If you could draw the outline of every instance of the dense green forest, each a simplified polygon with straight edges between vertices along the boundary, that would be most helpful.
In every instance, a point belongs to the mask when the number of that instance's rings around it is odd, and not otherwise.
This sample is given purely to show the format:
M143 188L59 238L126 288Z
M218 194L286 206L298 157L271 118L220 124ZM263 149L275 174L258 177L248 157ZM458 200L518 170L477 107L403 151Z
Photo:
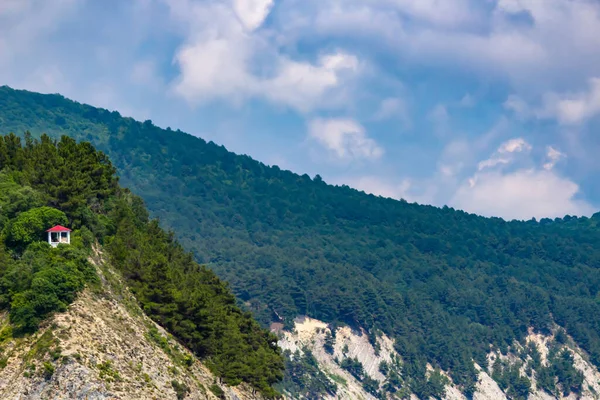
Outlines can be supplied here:
M446 207L425 206L368 195L345 186L335 187L327 184L319 177L302 176L229 152L223 147L175 130L158 128L149 121L141 123L112 112L73 102L58 95L43 95L2 87L0 91L0 129L21 134L28 129L36 137L45 132L54 137L64 134L91 142L112 158L122 184L141 196L163 227L175 229L182 245L229 283L240 303L252 311L264 325L281 318L288 328L296 315L308 315L331 323L365 327L374 335L381 331L393 337L398 351L403 357L403 378L415 393L425 396L433 385L426 378L426 362L447 372L467 394L473 392L476 375L473 360L483 366L491 346L505 353L514 342L524 338L529 328L549 334L557 323L586 351L595 365L600 365L600 214L587 218L566 217L553 220L509 222L496 218L484 218ZM527 383L506 379L520 393L529 390Z
M163 231L155 220L151 220L140 198L119 187L114 167L103 153L97 151L87 142L79 143L64 135L58 142L45 134L38 140L25 135L25 141L14 135L0 136L0 309L8 311L13 335L32 333L46 317L54 312L64 311L86 285L93 285L98 279L94 268L87 260L93 243L100 242L116 268L120 271L146 313L168 330L199 357L218 376L231 386L246 381L269 397L278 396L272 385L282 379L283 359L276 345L277 338L255 322L250 314L239 309L226 284L211 271L195 262L192 255L184 250L176 241L173 234ZM56 224L68 225L74 229L72 245L59 245L53 249L46 241L46 230Z

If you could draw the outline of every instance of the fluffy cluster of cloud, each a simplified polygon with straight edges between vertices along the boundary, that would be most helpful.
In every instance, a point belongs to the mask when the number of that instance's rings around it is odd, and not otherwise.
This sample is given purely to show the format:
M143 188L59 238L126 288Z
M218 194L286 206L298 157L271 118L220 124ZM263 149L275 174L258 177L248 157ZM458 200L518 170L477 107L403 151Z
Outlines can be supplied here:
M522 118L553 119L564 125L576 125L581 124L594 117L600 114L600 78L590 78L589 85L584 91L559 93L553 92L545 93L542 97L542 104L535 106L531 105L523 99L516 95L511 95L504 104L505 108L512 111Z
M273 0L239 0L220 2L183 0L168 3L173 16L185 26L185 42L177 52L175 60L181 70L175 86L175 91L191 102L201 102L218 99L236 103L253 98L263 98L280 105L286 105L302 112L308 112L319 106L331 106L331 98L339 94L334 91L340 87L345 77L357 73L359 62L355 56L343 51L335 51L319 55L315 61L297 61L280 52L267 30L260 30L273 7Z
M504 143L497 149L496 154L489 158L478 163L478 170L481 171L487 168L492 168L504 164L509 164L512 160L512 156L516 153L529 152L533 147L522 138L515 138L517 139L512 139Z
M534 147L522 138L514 138L501 144L492 156L478 163L477 172L459 187L451 201L451 205L479 214L489 216L501 216L506 218L526 220L532 218L561 217L567 214L574 215L590 215L595 209L587 202L580 199L580 188L576 183L554 171L554 167L565 155L549 145L546 150L545 161L541 166L536 164L520 168L520 162L524 160L530 161L528 154Z
M470 161L468 157L464 159L465 163L456 163L458 159L463 158L483 143L469 143L458 141L449 145L445 152L445 158L448 163L440 165L439 174L429 179L418 181L407 177L398 181L380 176L363 176L356 178L346 178L345 182L365 192L385 197L429 204L447 205L481 215L523 220L560 217L567 215L592 215L596 210L590 203L582 199L580 186L554 169L558 162L567 156L552 146L547 146L543 158L536 162L531 154L534 147L523 138L513 138L504 142L487 158L471 165L474 172L463 179L454 179L456 171L466 167Z
M321 2L317 0L282 0L282 26L302 8L314 16L291 24L287 29L299 36L308 34L346 38L351 37L371 41L373 50L389 52L407 61L416 61L434 66L453 66L485 76L503 77L518 85L542 88L549 85L551 78L561 82L580 79L598 71L600 56L597 51L600 34L600 6L594 0L496 0L485 2L478 0L424 0L420 1L388 0L352 0ZM580 69L580 76L565 76L565 72Z
M599 121L600 107L600 4L595 0L163 0L121 2L110 12L100 8L94 0L0 0L0 83L45 92L56 92L138 117L153 118L164 110L163 121L172 126L208 109L228 121L210 121L209 128L232 122L256 105L261 111L261 130L271 119L281 118L268 134L291 137L282 146L294 149L307 138L322 163L314 163L325 178L344 176L343 181L370 192L440 205L446 203L482 214L519 218L591 213L593 207L581 200L582 190L575 182L582 178L565 169L567 156L572 166L593 150L579 132ZM493 124L457 123L456 114L469 114L474 120L491 114L520 131L487 129ZM303 154L292 168L307 170L312 159ZM428 155L422 157L399 150L409 142L414 154L422 150ZM457 83L439 87L434 84L456 79Z
M368 136L363 126L356 122L350 119L316 119L310 122L309 131L309 137L313 139L329 151L337 160L378 159L383 155L384 151L375 141Z

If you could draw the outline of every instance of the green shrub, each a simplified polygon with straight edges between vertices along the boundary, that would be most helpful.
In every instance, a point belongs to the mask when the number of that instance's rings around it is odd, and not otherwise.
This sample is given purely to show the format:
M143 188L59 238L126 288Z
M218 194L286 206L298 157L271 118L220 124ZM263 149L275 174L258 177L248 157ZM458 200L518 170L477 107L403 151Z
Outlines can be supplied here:
M114 267L118 269L144 311L194 352L195 356L204 359L209 368L231 386L245 381L268 396L278 395L271 385L282 377L283 362L276 344L276 337L260 327L250 313L241 311L227 285L210 270L197 264L175 239L173 233L162 230L157 220L151 220L142 200L126 189L119 188L115 169L104 153L97 151L87 142L77 143L74 139L64 136L57 141L44 134L37 140L26 134L24 144L14 133L0 138L0 309L8 311L15 334L21 335L33 332L54 312L65 310L87 284L99 282L94 267L87 262L91 246L96 240L102 244ZM71 246L50 247L46 242L46 229L55 224L67 225L73 229ZM193 358L187 358L154 328L147 335L167 352L177 365L193 365ZM100 373L106 380L118 379L118 375L108 364L100 364Z
M108 382L120 381L121 377L117 371L113 369L112 362L108 360L104 362L97 365L99 371L99 375L101 379L103 379Z
M44 206L44 207L35 208L21 213L17 216L15 220L8 224L6 228L6 242L20 249L24 248L29 244L35 241L40 241L45 239L46 232L45 231L55 225L68 225L68 220L64 212L54 208Z
M217 398L221 399L225 399L225 393L222 388L215 383L216 384L212 384L209 388L214 395L218 397Z
M178 400L183 400L187 395L190 391L189 387L183 383L180 383L174 380L171 383L174 390L176 394Z
M30 245L20 261L12 265L6 273L0 283L4 287L8 289L10 304L10 320L17 333L26 333L35 331L41 321L53 312L62 311L74 300L77 293L85 286L86 282L97 279L94 268L86 261L85 254L73 248L61 248L53 249L43 243L37 243Z
M55 371L55 368L53 364L49 362L44 362L43 365L43 375L45 379L49 380L53 375Z

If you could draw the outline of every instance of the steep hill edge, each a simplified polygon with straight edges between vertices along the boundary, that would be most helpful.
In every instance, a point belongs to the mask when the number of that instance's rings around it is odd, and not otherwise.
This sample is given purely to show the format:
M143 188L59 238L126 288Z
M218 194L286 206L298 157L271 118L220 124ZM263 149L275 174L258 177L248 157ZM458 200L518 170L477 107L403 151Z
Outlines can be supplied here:
M4 324L2 338L9 339L11 330L18 337L35 334L43 323L55 313L65 312L85 286L94 287L99 283L95 268L88 260L93 242L101 243L113 268L118 271L148 317L162 326L197 356L210 371L230 387L246 382L266 397L277 397L278 393L271 387L282 377L283 361L276 345L276 337L260 327L249 313L242 311L235 303L235 299L225 283L204 266L197 264L175 239L173 234L159 228L158 221L150 219L141 199L120 186L110 160L87 142L78 143L65 135L56 141L43 134L39 140L25 134L25 141L14 135L0 136L0 310L7 311L9 324ZM67 226L71 229L71 244L54 246L47 244L47 228L58 225ZM162 347L168 345L155 328L149 327L149 336ZM185 392L185 386L176 382L171 384L179 392ZM54 366L48 363L45 367L48 376L53 374ZM111 365L100 364L105 377ZM215 386L215 392L222 392Z
M100 247L95 247L94 255L88 260L95 266L102 283L99 288L86 288L65 313L56 314L36 333L29 337L4 339L0 375L0 398L9 400L70 399L106 400L111 399L205 399L258 400L263 398L245 384L235 387L229 387L220 383L203 364L161 327L147 317L139 307L135 298L124 284L120 274L107 263ZM3 332L6 332L7 315L2 315Z
M362 383L346 369L339 365L345 359L356 359L361 365L366 375L384 385L389 381L389 377L384 376L379 369L382 362L391 363L398 359L401 370L402 358L394 349L392 341L384 334L376 339L378 349L375 349L365 330L356 331L346 326L336 328L332 348L329 352L325 349L328 337L332 332L330 326L325 322L306 317L301 317L296 319L293 331L277 330L280 338L278 345L293 354L309 351L318 363L320 369L331 382L337 383L337 393L323 395L322 399L333 400L338 399L355 400L364 399L375 400L379 398L365 390ZM532 357L523 353L524 347L518 343L514 343L509 353L491 352L488 358L488 365L481 366L477 365L478 377L473 400L505 400L523 398L514 393L506 393L493 378L494 362L498 359L512 366L519 366L519 375L531 380L532 388L526 399L533 400L572 399L589 400L600 400L600 371L589 360L589 356L570 339L559 348L568 350L574 359L574 368L582 374L584 379L581 394L571 393L566 396L560 393L551 394L544 390L537 381L538 372L534 368L527 372L527 365L532 364ZM539 351L542 366L548 366L548 356L555 336L536 334L531 329L526 339L526 346L534 346ZM447 400L468 400L456 386L449 382L445 386L443 398ZM402 386L392 393L386 393L384 398L393 399L409 398L417 400L418 397ZM286 394L291 399L308 397L295 395ZM429 364L428 369L430 375L434 370Z
M123 183L145 198L152 215L160 217L161 225L175 229L183 245L230 283L236 295L265 324L276 322L292 329L295 316L306 314L333 324L341 323L375 332L383 331L395 339L394 348L406 358L406 379L425 397L430 385L425 379L428 363L449 372L453 381L467 393L475 387L477 372L474 364L485 365L489 351L505 353L512 343L526 339L528 326L546 334L558 323L588 353L593 364L600 367L600 237L600 213L591 218L570 217L511 223L497 218L483 218L454 209L425 206L370 196L352 189L327 185L318 177L301 176L228 152L225 148L184 133L154 126L151 121L138 122L111 112L70 101L61 96L40 94L4 88L0 88L0 127L20 134L29 128L35 136L45 131L57 137L63 134L91 142L112 157ZM567 362L559 373L571 370Z

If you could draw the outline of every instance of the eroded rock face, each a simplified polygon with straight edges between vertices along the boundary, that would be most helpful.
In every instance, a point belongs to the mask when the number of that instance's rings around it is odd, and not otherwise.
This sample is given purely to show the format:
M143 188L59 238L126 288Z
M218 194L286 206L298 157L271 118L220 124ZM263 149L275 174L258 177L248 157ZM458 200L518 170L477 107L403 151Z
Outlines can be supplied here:
M108 266L102 263L101 254L97 253L92 261L97 265L103 281L102 289L92 291L87 288L70 307L67 312L56 315L32 337L12 339L2 345L6 365L0 372L0 399L21 400L75 399L90 400L137 399L141 400L164 399L218 399L209 388L216 382L207 368L161 328L144 315L118 277ZM253 400L261 398L245 386L233 388L219 385L228 400ZM2 325L6 326L7 318L4 314Z
M352 345L352 356L360 356L359 361L373 363L375 351L369 343L366 336L361 337L340 327L340 336L335 339L334 355L329 354L324 350L325 334L330 331L326 323L306 317L298 319L295 324L295 333L282 332L282 337L278 344L283 349L288 349L293 352L300 351L305 347L311 350L321 369L329 378L341 377L335 380L346 384L338 383L337 396L325 396L324 399L376 399L371 395L364 391L361 384L349 373L336 363L335 358L341 355L344 344L348 344L348 353L350 353L350 345Z
M294 332L280 332L279 346L293 352L308 348L319 363L319 368L329 377L341 377L344 384L338 383L338 392L336 396L326 396L327 399L374 399L350 373L340 367L339 362L347 357L356 359L361 363L366 374L380 382L384 382L385 378L379 370L379 363L401 357L394 350L392 339L384 335L377 339L380 349L377 354L364 331L354 331L347 327L338 328L335 334L334 354L328 354L324 349L326 334L331 333L327 324L318 320L304 317L296 319ZM584 379L581 395L571 394L563 399L579 399L600 400L600 372L587 359L583 351L572 345L568 347L573 355L575 368L583 373ZM488 360L490 365L483 366L475 365L479 375L474 400L506 400L507 396L490 375L493 362L497 356L513 365L520 359L512 352L505 356L495 353L491 353ZM542 364L546 364L552 337L530 333L525 341L535 344L542 358ZM530 378L532 386L529 399L540 400L548 400L557 398L536 387L535 370ZM449 400L467 400L457 387L447 385L445 398ZM520 374L525 375L525 370L523 366ZM521 346L515 344L515 350ZM417 399L413 394L411 399Z

